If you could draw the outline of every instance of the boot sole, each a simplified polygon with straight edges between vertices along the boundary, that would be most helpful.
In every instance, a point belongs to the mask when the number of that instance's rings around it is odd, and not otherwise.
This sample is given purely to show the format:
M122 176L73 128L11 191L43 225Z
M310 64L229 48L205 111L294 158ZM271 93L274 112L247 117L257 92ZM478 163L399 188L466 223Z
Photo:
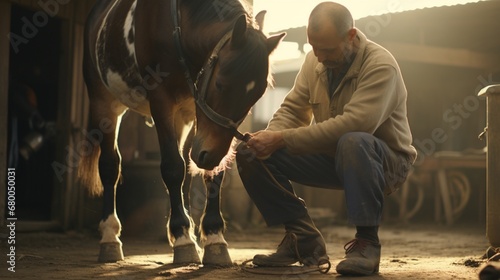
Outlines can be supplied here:
M366 276L379 273L379 266L372 270L366 270L354 267L350 266L352 265L346 266L341 265L343 264L338 264L336 268L337 273L344 275L351 275Z
M267 260L259 260L254 258L252 262L253 262L254 265L270 267L277 267L290 266L294 264L300 263L300 261L298 260L293 260L278 262L271 262ZM329 257L326 255L316 260L318 261L312 263L308 261L304 261L303 265L310 266L317 266L329 263Z

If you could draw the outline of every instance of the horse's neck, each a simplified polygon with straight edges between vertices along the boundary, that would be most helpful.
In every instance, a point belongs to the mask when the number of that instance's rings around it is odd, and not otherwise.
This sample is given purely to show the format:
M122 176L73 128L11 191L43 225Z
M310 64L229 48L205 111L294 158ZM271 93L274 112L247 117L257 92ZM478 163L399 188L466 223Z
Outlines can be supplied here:
M188 60L197 71L201 68L210 56L213 50L219 41L230 28L233 24L224 22L218 22L205 26L193 27L183 32L183 43L186 49L186 55Z

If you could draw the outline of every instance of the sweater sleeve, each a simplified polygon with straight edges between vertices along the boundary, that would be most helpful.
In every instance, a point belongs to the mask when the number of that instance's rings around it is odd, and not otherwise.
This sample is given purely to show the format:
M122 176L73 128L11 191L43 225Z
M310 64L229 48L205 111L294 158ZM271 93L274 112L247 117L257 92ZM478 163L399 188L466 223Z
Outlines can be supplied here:
M294 85L286 96L279 109L274 114L268 125L267 130L278 131L307 126L312 122L312 110L309 101L309 88L307 76L310 71L314 71L311 66L311 63L304 62L296 77ZM310 59L309 55L306 59Z
M341 136L348 132L365 132L373 134L377 129L391 114L399 102L396 88L397 72L392 65L380 65L369 69L358 77L359 83L350 100L345 106L342 114L331 118L323 122L295 129L287 129L283 132L285 142L290 151L296 154L326 152L335 150L337 143Z

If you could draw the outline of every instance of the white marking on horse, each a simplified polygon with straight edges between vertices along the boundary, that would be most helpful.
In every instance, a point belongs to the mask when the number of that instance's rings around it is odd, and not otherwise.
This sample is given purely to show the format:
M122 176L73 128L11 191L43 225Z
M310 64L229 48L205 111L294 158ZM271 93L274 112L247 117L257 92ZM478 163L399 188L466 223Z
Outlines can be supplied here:
M174 247L186 245L193 244L193 241L189 238L185 236L182 236L180 237L175 240Z
M116 213L112 213L114 214L109 215L107 219L105 221L101 221L99 225L99 230L101 233L102 238L100 242L101 243L118 243L122 244L118 237L120 236L121 230L121 225Z
M108 69L107 74L106 72L107 87L110 91L118 100L129 108L134 109L140 110L139 106L140 107L147 105L148 101L145 95L147 91L140 92L142 91L138 90L143 88L139 87L133 89L129 87L123 78L121 74Z
M176 247L188 245L194 245L199 254L200 253L202 252L201 248L199 247L196 241L196 237L194 233L193 227L187 229L183 226L184 232L183 236L180 237L174 240L172 240L172 236L169 236L169 240L172 247Z
M113 92L126 92L131 91L127 84L124 80L122 76L117 72L112 72L114 71L108 69L106 76L108 83L108 88Z
M246 93L248 93L253 89L254 89L256 84L255 81L252 81L246 85Z
M130 9L126 17L123 29L124 32L123 37L124 35L124 40L126 43L127 48L129 52L129 55L133 56L136 61L135 50L135 26L133 25L134 19L134 14L136 6L137 1L134 1L132 4ZM131 40L130 36L132 36ZM136 63L137 65L137 60Z
M205 246L213 244L223 244L227 245L228 244L225 239L221 231L216 234L211 234L205 237L202 241L204 243L204 247Z

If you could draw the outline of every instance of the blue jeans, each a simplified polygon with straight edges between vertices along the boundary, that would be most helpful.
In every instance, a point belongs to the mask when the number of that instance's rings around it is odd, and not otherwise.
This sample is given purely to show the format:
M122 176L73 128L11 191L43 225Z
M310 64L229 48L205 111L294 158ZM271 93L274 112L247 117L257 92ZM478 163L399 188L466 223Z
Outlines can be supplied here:
M269 226L281 224L297 219L307 214L307 209L303 200L290 194L295 194L290 181L308 186L333 189L344 189L348 221L357 226L376 226L380 225L385 194L388 194L402 185L406 178L411 165L407 155L393 151L381 140L368 133L358 132L346 133L339 139L334 157L322 154L293 155L286 149L276 150L267 160L257 160L251 150L243 144L239 146L236 158L239 173L246 190ZM289 193L285 192L282 188L286 189Z

